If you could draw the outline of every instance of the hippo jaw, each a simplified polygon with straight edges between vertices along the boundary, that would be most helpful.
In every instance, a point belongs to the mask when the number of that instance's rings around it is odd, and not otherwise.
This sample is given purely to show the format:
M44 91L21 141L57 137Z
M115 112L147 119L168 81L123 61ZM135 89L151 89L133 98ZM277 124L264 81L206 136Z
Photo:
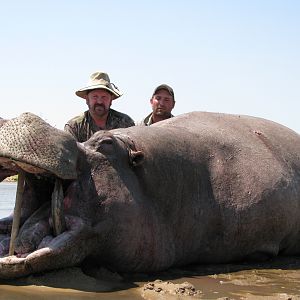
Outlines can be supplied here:
M17 171L19 167L30 173L39 173L46 172L63 179L77 179L76 165L78 153L77 144L75 140L69 133L56 129L34 114L28 113L23 113L17 118L9 120L0 127L0 157L2 157L2 163L0 159L0 164L7 169L14 169Z
M63 211L63 196L62 180L71 180L76 179L77 175L76 167L78 152L76 140L70 134L54 128L40 118L30 113L25 113L16 118L8 121L3 124L0 129L0 177L3 181L5 177L20 173L24 174L32 178L48 180L53 188L52 194L47 196L46 202L51 202L51 207L49 213L52 217L53 236L57 237L62 234L63 235L66 227L65 218ZM5 278L16 277L26 275L27 271L21 267L23 263L24 258L13 258L5 257L0 260L0 277ZM75 226L84 227L78 220ZM22 257L25 253L19 253ZM18 267L12 267L15 263ZM2 252L1 255L7 255ZM41 249L36 251L41 252ZM3 242L1 246L3 249Z

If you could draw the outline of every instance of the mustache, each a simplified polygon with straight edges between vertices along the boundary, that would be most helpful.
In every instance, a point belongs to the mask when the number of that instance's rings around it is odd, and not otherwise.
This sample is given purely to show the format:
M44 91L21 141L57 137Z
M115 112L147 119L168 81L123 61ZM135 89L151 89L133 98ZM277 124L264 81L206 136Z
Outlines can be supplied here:
M94 110L101 109L104 111L108 109L103 103L100 104L98 103L94 105L92 109Z
M98 103L94 105L94 108L101 107L105 109L105 105L103 104L98 104Z

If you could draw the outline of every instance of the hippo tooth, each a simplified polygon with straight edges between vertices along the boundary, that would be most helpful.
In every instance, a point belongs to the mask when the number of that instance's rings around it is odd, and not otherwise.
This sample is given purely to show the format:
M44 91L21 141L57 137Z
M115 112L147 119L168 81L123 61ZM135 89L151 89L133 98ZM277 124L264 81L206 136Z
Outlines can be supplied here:
M23 172L19 172L18 184L17 186L16 199L15 204L13 221L11 235L10 245L9 250L9 254L10 256L14 254L15 242L15 240L18 234L19 230L21 214L21 212L22 196L24 188L25 176Z
M60 234L64 231L65 231L66 227L63 208L63 192L62 183L60 179L56 178L54 189L52 195L52 199L51 206L53 225L54 235L56 236Z

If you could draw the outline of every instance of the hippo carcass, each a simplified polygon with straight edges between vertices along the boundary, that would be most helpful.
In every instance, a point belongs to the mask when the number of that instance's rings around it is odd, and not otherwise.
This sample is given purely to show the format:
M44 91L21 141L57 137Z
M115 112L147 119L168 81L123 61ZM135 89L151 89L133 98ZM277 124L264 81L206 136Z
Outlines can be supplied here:
M12 217L3 219L0 223L2 234L0 268L0 278L12 278L52 269L78 265L87 258L95 263L119 272L150 272L195 263L224 263L252 259L263 259L281 254L290 255L300 254L300 136L292 130L270 121L255 117L199 112L192 112L146 127L141 126L98 132L85 143L78 143L67 133L54 128L35 115L26 113L5 123L0 130L0 151L2 170L8 169L26 174L20 230L15 243L15 255L7 256L7 243ZM53 207L55 201L61 209L56 218Z

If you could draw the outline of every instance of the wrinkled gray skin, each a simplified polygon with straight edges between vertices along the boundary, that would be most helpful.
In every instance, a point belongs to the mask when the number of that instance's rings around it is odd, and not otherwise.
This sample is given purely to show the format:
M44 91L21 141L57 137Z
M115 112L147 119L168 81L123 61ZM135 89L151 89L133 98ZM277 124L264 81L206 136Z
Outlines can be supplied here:
M82 144L76 143L70 135L52 127L36 116L28 113L6 122L0 129L1 175L8 169L15 173L25 168L26 174L26 184L23 197L21 228L16 243L15 256L7 256L0 259L0 278L14 278L42 271L78 265L88 258L95 264L102 265L119 272L150 272L193 263L224 263L252 259L266 259L280 254L291 255L300 254L300 138L298 134L281 125L262 119L244 116L194 112L169 119L148 127L139 126L96 133L91 139ZM64 213L59 215L66 222L66 228L61 234L53 232L53 223L50 211L51 195L56 177L60 177L63 184L63 197ZM0 219L0 229L3 233L0 248L3 256L7 255L11 218Z

